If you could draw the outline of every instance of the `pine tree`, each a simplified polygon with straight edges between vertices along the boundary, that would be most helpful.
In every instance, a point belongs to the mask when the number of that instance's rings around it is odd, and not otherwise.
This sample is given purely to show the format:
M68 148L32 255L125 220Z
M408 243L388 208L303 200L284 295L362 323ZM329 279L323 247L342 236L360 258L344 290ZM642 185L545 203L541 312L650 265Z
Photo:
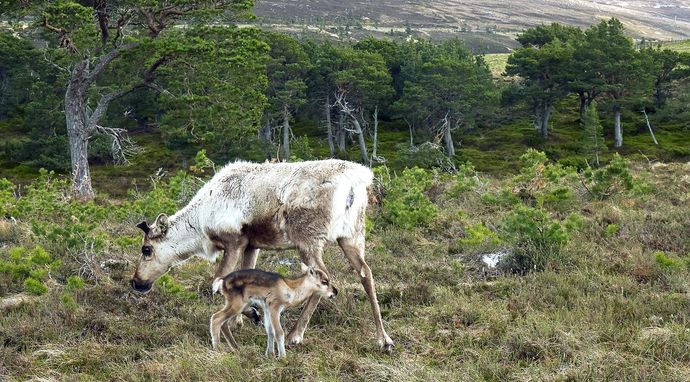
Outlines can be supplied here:
M597 110L597 105L595 100L587 107L584 118L584 132L583 147L586 153L594 155L594 162L597 167L600 165L599 158L602 152L606 150L605 142L604 141L602 127Z

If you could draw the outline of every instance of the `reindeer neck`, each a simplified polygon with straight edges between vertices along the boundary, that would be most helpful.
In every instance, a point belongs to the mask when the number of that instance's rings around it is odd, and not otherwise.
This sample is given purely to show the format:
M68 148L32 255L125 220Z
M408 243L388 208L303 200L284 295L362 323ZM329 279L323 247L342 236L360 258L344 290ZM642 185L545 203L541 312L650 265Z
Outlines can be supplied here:
M183 262L188 259L193 255L202 251L202 243L200 231L198 226L197 219L187 210L182 210L169 218L170 224L165 236L167 238L164 242L175 263Z

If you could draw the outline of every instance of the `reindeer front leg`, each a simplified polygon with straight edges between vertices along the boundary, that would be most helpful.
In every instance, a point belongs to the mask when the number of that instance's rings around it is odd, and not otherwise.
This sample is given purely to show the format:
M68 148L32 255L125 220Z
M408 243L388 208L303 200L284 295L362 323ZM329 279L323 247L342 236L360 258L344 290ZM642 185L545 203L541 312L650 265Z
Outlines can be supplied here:
M239 258L243 255L248 243L248 239L242 235L236 234L224 234L219 236L220 240L220 243L224 250L224 254L216 270L215 277L224 277L235 269Z
M234 271L239 259L243 254L249 242L247 238L240 234L224 233L214 235L214 241L217 241L224 248L224 254L216 270L214 278L224 277L231 272ZM241 315L236 315L233 320L228 320L225 325L235 327L241 327L243 323Z

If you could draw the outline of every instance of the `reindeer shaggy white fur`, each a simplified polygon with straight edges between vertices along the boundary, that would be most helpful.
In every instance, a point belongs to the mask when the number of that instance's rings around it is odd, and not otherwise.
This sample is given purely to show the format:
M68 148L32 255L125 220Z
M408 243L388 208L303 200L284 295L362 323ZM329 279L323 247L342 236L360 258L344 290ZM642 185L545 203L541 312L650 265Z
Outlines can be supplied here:
M364 217L368 199L367 190L373 179L372 171L358 164L339 160L326 160L294 163L257 163L238 162L227 165L200 189L188 205L169 218L164 214L159 215L151 227L144 221L137 226L145 232L142 250L142 256L132 281L133 288L146 293L151 287L153 282L172 267L196 255L213 261L221 251L225 253L216 272L216 278L232 272L241 258L241 268L254 268L259 249L298 249L303 263L327 272L321 255L326 242L337 242L353 268L360 276L371 303L379 345L389 351L394 344L383 328L372 273L364 259ZM288 338L290 343L300 343L309 320L319 300L319 296L312 296Z

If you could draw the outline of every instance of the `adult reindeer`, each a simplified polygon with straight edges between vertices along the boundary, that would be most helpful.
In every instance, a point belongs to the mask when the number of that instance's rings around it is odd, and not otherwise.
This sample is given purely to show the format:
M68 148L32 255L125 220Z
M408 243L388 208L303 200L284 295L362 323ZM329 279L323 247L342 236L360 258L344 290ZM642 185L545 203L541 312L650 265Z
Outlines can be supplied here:
M132 287L139 292L149 292L154 281L170 269L195 255L213 261L222 250L224 254L214 277L222 277L234 270L241 257L241 268L254 268L260 249L297 249L303 263L328 273L322 258L323 249L327 242L337 242L354 270L359 276L371 303L379 346L389 352L394 344L383 327L372 274L365 260L364 218L368 199L367 188L372 183L373 175L369 169L358 164L337 160L327 160L296 163L267 163L261 164L238 162L227 165L199 190L188 205L170 217L161 213L150 227L145 221L137 225L144 233L141 259L132 280ZM288 335L289 344L302 343L304 332L321 297L313 296L308 301L295 326Z

